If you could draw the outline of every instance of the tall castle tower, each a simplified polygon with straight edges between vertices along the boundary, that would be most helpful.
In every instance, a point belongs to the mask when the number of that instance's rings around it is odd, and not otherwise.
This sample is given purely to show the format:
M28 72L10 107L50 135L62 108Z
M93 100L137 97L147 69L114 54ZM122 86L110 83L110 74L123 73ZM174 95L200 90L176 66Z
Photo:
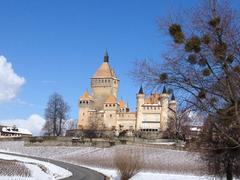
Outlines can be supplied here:
M137 116L135 128L138 129L142 128L140 127L143 120L143 107L142 107L144 104L144 96L145 98L144 92L142 86L141 86L137 95L136 112L136 118Z
M118 89L119 81L115 73L109 64L109 57L107 51L104 57L104 61L102 64L91 79L91 83L92 93L94 101L94 109L96 109L98 111L103 109L104 102L106 101L109 96L114 96L117 98Z
M77 126L80 130L81 129L84 127L88 126L89 114L89 110L90 110L93 103L92 97L89 95L88 91L85 91L83 95L80 97L79 102L79 113Z
M162 108L161 109L161 114L160 127L162 131L166 131L166 130L168 126L168 114L169 110L168 112L169 108L169 93L168 95L165 85L162 92L162 94L160 96L160 100Z

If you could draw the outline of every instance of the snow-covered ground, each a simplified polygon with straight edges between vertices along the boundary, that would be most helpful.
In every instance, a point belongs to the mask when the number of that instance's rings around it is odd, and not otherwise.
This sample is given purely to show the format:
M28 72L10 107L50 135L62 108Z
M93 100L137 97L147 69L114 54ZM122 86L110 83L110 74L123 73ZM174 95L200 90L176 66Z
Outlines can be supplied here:
M130 179L131 180L216 180L218 179L207 176L201 176L185 174L169 174L165 173L149 172L141 172L139 173ZM106 175L106 176L110 177L110 180L120 180L119 176L116 170L110 169L97 168L86 166L85 167L89 168Z
M187 175L179 174L164 174L156 173L146 172L142 172L138 174L132 178L130 179L133 180L203 180L210 179L210 177L202 176Z
M26 177L6 176L0 176L0 179L3 180L15 180L13 179L20 180L49 180L62 179L71 176L72 174L71 172L67 170L50 163L37 160L29 158L22 157L10 155L8 155L0 153L0 159L9 160L15 160L24 163L25 167L29 169L31 172L31 177Z
M47 158L63 161L70 163L87 167L100 172L110 177L115 180L119 180L116 170L114 170L114 162L113 160L114 154L118 153L124 155L124 152L131 150L140 153L144 160L144 172L141 172L131 179L133 180L152 180L150 179L173 180L183 179L190 180L199 180L208 179L204 175L205 168L199 157L198 153L191 153L184 151L173 150L167 149L162 149L154 147L123 145L114 146L110 148L82 147L47 146L25 147L23 142L12 142L0 142L0 150L3 150L18 153Z

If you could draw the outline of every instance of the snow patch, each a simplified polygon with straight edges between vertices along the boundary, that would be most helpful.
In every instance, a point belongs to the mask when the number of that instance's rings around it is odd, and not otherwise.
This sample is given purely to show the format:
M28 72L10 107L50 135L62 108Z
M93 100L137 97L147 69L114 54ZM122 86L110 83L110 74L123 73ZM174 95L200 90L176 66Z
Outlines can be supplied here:
M47 179L51 180L60 179L66 178L72 176L72 173L69 171L65 169L55 165L51 163L46 162L33 159L29 158L22 157L18 156L3 154L0 153L0 159L11 160L16 160L22 162L26 165L26 167L30 169L32 174L32 177L8 177L0 176L0 180L4 179L11 180L16 178L17 179L32 180L30 179L38 180ZM46 172L43 171L40 167L41 166L46 168Z

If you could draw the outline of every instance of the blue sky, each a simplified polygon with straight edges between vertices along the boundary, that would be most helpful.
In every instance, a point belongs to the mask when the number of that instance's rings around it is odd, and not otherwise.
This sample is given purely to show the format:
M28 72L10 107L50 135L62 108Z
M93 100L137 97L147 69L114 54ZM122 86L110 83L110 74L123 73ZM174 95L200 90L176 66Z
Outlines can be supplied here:
M90 79L103 60L103 56L106 49L108 50L111 65L115 70L120 80L119 96L129 103L131 110L135 110L135 95L139 88L131 79L127 74L132 68L132 62L137 59L150 58L161 61L161 55L164 51L166 47L163 35L159 33L156 21L156 17L163 17L174 11L179 12L183 10L188 10L199 2L196 0L170 0L166 1L154 0L123 0L119 1L101 0L50 0L33 1L27 0L0 0L0 53L11 63L16 74L24 78L26 81L15 99L8 102L4 102L0 103L0 120L13 119L25 119L34 114L44 115L44 109L49 96L54 92L61 93L71 107L70 117L76 119L78 111L77 105L79 96L87 89L90 89ZM240 1L234 0L233 3L236 7L240 5Z

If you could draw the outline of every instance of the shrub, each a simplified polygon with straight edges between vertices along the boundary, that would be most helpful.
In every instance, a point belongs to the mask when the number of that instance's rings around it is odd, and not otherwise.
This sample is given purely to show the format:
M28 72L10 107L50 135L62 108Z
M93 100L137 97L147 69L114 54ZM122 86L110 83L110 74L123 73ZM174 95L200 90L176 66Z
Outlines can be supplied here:
M113 141L109 141L109 145L111 146L115 146L115 142Z
M120 176L120 180L127 180L134 176L135 175L143 169L144 164L142 159L142 155L140 155L136 152L132 150L128 150L121 153L115 153L114 158L114 164Z
M123 144L127 144L127 140L125 139L120 139L120 143Z

